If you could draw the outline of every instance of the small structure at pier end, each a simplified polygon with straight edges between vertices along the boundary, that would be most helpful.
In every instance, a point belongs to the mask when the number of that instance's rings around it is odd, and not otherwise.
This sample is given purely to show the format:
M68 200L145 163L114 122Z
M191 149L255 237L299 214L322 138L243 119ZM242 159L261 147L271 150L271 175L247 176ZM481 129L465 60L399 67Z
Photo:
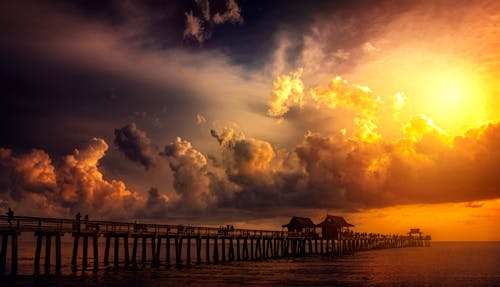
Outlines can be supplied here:
M288 228L286 229L290 232L299 232L307 234L311 234L315 233L315 225L310 218L298 217L294 216L294 218L293 216L288 224L285 224L281 226L284 228Z
M343 217L331 215L327 214L326 218L320 223L315 226L322 228L322 238L327 239L336 240L340 240L342 236L342 232L350 227L353 227L354 225L347 222Z

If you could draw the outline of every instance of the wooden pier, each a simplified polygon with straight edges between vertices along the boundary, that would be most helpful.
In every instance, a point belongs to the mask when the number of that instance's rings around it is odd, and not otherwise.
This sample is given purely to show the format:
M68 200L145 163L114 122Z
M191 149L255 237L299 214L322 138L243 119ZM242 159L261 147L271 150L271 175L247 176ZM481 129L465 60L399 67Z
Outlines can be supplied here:
M0 216L0 233L1 237L0 254L0 274L5 274L7 264L10 263L10 274L16 274L18 269L18 238L21 233L33 233L36 239L35 255L33 264L35 273L39 273L43 244L45 253L43 265L46 274L53 272L60 273L62 268L62 258L61 237L66 234L72 235L73 244L71 262L71 268L75 271L79 269L90 269L97 270L104 266L126 267L149 266L156 268L163 266L200 264L205 263L221 263L235 261L261 260L310 255L338 256L355 252L376 249L429 246L431 238L414 232L407 235L388 235L346 232L340 239L326 239L315 233L238 229L227 226L218 228L177 225L151 224L103 221L84 221L73 219L43 218L18 216L12 217ZM99 240L105 240L104 255L99 254ZM10 241L10 262L7 262L8 245ZM89 251L90 241L92 243L90 256ZM89 259L92 259L92 266L89 266ZM54 262L51 255L55 255ZM56 253L52 252L53 246Z

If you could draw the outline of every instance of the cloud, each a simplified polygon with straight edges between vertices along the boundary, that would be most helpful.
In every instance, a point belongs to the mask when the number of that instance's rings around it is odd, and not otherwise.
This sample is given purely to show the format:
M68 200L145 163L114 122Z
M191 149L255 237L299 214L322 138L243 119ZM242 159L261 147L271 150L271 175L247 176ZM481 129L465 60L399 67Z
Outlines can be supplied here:
M226 11L222 13L216 12L213 17L211 17L210 10L210 4L208 0L195 0L196 3L202 15L201 17L194 15L193 11L185 12L186 21L185 19L184 39L189 38L196 40L198 43L202 43L211 37L213 28L215 26L224 24L228 22L232 24L239 24L243 23L243 19L241 15L241 10L235 0L227 0L226 5Z
M205 117L201 114L197 114L196 117L196 121L197 125L203 125L207 121Z
M180 209L186 211L203 209L210 205L214 199L211 194L209 188L210 184L207 171L207 161L204 155L192 147L191 143L178 137L175 140L175 141L165 146L164 151L160 154L167 158L174 177L173 186L178 197L179 197L174 204L176 204L176 209Z
M227 0L226 5L227 9L223 14L217 13L213 16L213 22L217 24L223 24L227 22L234 24L242 23L243 22L243 18L242 18L240 9L238 5L235 0Z
M27 154L16 155L10 150L2 149L0 153L0 160L2 168L6 171L7 178L2 178L3 187L8 192L0 195L7 205L13 208L18 214L31 215L71 216L77 212L88 213L92 216L97 216L105 218L130 218L141 201L138 195L128 190L123 182L118 180L106 181L98 167L99 160L104 156L108 146L104 140L95 137L89 142L88 146L82 149L75 149L73 154L65 156L57 165L53 164L48 154L40 150L34 150Z
M141 208L137 211L136 216L140 218L167 218L170 214L170 199L167 195L163 194L155 187L151 187L147 192L147 199L145 203L143 208Z
M208 0L195 0L195 1L202 13L203 17L205 21L210 21L211 16L210 11L210 4Z
M128 159L141 165L147 170L155 166L158 155L158 150L144 131L138 129L135 123L131 123L120 129L115 129L114 133L115 137L114 142L116 146Z
M230 127L226 127L220 132L211 129L212 136L217 139L223 150L223 159L226 172L230 178L236 178L242 176L246 176L265 177L264 173L270 169L270 165L275 156L274 151L270 143L260 140L252 138L246 138L243 133L239 133Z
M284 75L277 77L273 84L272 96L271 100L268 105L267 115L274 117L280 117L284 115L289 111L291 106L302 106L303 102L304 94L303 96L304 85L301 78L303 71L301 68L296 71L288 75Z
M381 99L372 93L371 89L365 86L349 84L347 81L339 77L337 77L329 81L328 87L317 86L310 91L311 98L318 104L323 105L331 109L334 109L338 107L354 111L357 115L372 119L376 117L380 110L381 106Z
M209 35L205 30L202 20L197 17L193 15L192 11L190 11L185 13L186 18L185 22L186 22L184 33L184 38L193 38L199 42L200 43L204 42L207 37L208 39Z

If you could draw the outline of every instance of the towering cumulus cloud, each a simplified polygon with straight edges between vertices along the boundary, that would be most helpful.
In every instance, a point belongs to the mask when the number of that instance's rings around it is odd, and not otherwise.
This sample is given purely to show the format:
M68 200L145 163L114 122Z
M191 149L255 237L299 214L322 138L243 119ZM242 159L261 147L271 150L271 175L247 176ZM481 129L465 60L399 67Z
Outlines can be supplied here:
M176 207L184 210L188 210L192 209L197 210L207 207L213 200L209 190L209 179L207 175L207 161L204 155L192 147L191 143L178 137L175 141L167 145L161 155L167 158L174 177L174 181L173 186L179 198L175 201L177 205Z
M137 128L136 123L132 123L120 129L115 129L115 137L114 142L118 149L125 154L128 159L141 165L146 169L148 169L155 166L158 155L158 149L150 140L145 132Z
M16 155L10 150L0 149L0 158L2 170L2 197L4 204L10 206L22 214L65 216L78 212L90 213L99 216L109 218L128 217L139 201L137 195L128 190L122 181L114 180L109 181L103 178L103 174L99 171L98 162L104 156L108 146L103 139L95 138L89 142L88 146L82 149L75 149L73 154L65 156L59 164L54 166L48 154L40 150L34 150L28 154Z

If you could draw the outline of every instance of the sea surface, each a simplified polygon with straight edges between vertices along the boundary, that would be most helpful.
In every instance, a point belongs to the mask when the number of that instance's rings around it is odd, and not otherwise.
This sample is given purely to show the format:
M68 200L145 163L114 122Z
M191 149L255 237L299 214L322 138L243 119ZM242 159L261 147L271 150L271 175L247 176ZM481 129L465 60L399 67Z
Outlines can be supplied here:
M315 255L297 258L244 262L234 262L222 264L204 264L178 268L163 266L158 269L147 267L134 269L118 268L104 268L96 272L79 270L73 274L70 269L71 240L64 240L63 245L63 271L61 275L33 275L33 266L34 244L28 244L29 241L20 242L20 274L16 276L0 276L0 286L406 286L500 286L500 242L432 242L431 247L418 247L378 250L359 252L355 254L332 258ZM43 271L43 255L41 262Z

